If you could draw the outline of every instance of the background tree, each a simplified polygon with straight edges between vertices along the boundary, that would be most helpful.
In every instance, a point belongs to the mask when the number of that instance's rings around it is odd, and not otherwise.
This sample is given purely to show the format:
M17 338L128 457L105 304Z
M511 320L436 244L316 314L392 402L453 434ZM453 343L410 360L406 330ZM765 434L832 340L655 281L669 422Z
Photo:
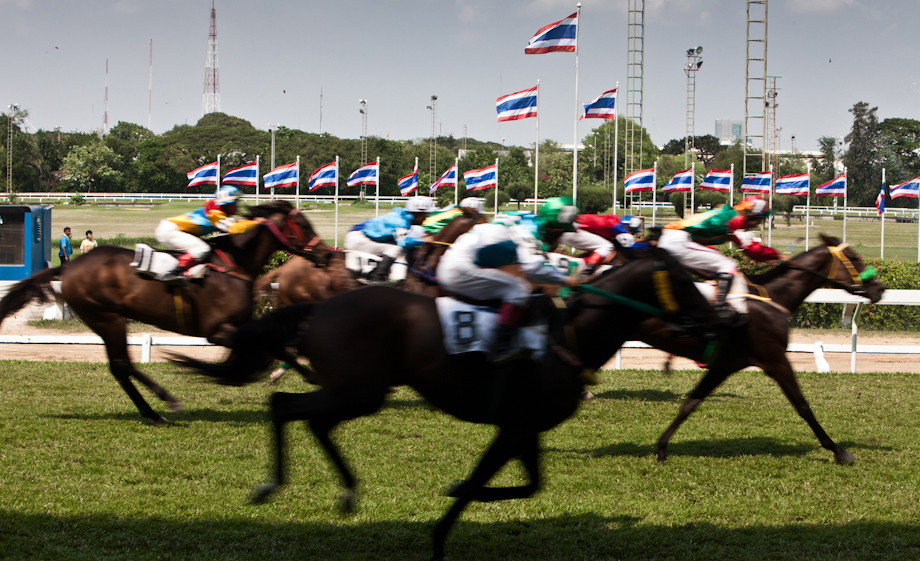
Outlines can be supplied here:
M89 145L74 147L65 158L63 163L65 170L64 178L70 181L73 190L79 192L101 192L118 191L123 181L123 174L117 170L118 164L118 157L112 149L106 146L101 140Z
M843 160L848 170L848 203L857 206L872 206L881 186L880 168L878 160L878 153L880 141L879 125L876 113L877 107L870 108L866 102L858 102L849 111L853 116L853 123L850 133L844 138L849 145Z
M816 186L835 178L838 174L837 167L837 161L838 141L835 137L823 136L818 139L820 156L812 157L811 165L812 171L812 176L815 178Z
M920 121L901 118L890 118L883 121L879 126L880 134L879 165L886 168L888 183L894 185L911 179L920 175ZM892 207L913 205L909 198L901 198L891 201Z

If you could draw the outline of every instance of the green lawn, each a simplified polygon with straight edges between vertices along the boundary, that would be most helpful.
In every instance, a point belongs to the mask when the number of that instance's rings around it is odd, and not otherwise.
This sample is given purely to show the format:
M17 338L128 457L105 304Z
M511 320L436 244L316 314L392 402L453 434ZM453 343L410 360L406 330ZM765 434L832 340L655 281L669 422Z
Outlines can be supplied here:
M167 415L174 423L158 428L143 422L103 364L0 362L0 381L0 559L203 559L427 559L432 526L451 502L439 493L449 482L467 476L494 429L460 422L432 409L410 389L399 389L379 414L344 424L334 435L361 479L358 513L343 517L336 511L337 479L314 440L297 424L290 425L290 483L268 505L248 506L248 490L263 479L270 454L264 404L269 391L264 385L228 389L177 375L169 364L144 365L144 369L184 400L189 412ZM920 473L917 407L920 379L912 375L806 374L800 378L807 397L830 435L857 456L854 466L837 466L773 384L757 371L730 377L676 434L667 464L654 462L654 443L698 378L699 372L603 372L597 400L584 404L574 417L544 436L544 489L532 499L471 505L448 539L451 560L616 559L820 559L920 559ZM498 483L521 482L522 472L517 464L498 474ZM291 376L281 387L299 392L303 383Z

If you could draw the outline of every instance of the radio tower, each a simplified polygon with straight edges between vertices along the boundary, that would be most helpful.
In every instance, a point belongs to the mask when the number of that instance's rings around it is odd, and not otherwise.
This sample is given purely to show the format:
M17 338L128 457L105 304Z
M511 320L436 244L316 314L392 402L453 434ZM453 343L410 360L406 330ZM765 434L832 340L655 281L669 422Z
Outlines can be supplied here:
M216 11L214 5L214 0L212 0L212 6L210 14L210 23L203 97L202 112L202 116L209 113L220 111L220 95L218 61L218 52L216 22Z

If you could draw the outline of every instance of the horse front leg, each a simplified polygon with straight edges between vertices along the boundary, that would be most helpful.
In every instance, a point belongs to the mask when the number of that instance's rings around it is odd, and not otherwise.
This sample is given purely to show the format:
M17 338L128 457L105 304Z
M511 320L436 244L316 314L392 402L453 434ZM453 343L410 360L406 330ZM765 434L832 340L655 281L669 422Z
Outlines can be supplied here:
M657 462L663 462L667 460L666 448L671 438L680 426L707 396L731 374L731 370L710 368L682 405L676 417L660 437L657 443Z

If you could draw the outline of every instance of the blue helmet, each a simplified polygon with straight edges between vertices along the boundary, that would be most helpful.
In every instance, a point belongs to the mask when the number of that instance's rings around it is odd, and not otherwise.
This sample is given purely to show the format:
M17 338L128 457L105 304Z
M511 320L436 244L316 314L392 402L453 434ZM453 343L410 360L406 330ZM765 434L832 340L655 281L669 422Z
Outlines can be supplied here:
M218 206L222 206L235 203L239 200L241 194L238 188L233 186L222 186L217 192L215 196L215 202Z

